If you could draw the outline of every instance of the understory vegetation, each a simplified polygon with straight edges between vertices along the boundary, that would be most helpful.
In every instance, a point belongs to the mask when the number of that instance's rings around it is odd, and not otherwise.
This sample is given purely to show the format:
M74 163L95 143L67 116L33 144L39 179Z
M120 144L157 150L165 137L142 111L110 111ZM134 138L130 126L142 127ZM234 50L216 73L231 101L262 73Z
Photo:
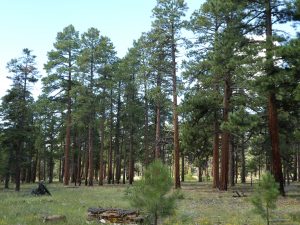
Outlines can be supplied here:
M33 184L26 184L20 192L15 192L11 189L2 191L1 189L0 194L1 203L0 208L0 225L7 225L17 224L26 225L41 225L44 217L50 215L66 215L66 221L54 223L59 224L81 225L84 224L99 224L99 222L87 221L87 209L90 207L106 207L130 209L130 204L123 195L128 185L109 185L89 187L85 186L75 187L66 187L59 183L48 184L47 186L53 196L45 196L37 197L30 194L32 188L37 186ZM253 212L253 208L250 199L254 189L250 184L240 184L226 192L219 191L211 188L211 183L205 182L201 183L195 182L184 182L182 185L182 198L178 199L176 209L174 214L160 221L159 224L169 225L182 224L190 225L194 224L209 225L217 224L248 225L258 225L265 224L265 220ZM270 224L289 225L296 225L300 223L300 185L297 183L293 183L286 187L287 193L287 197L279 197L276 210L273 213L274 217ZM233 191L243 192L247 197L233 197Z

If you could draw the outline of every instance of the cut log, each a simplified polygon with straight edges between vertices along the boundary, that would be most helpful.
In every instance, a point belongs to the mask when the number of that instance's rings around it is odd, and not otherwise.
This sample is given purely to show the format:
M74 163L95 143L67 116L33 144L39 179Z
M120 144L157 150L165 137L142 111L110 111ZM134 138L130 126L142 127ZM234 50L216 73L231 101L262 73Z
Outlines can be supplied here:
M88 211L88 220L94 220L103 221L111 223L122 224L126 224L139 223L143 221L143 218L140 216L138 211L134 210L127 210L115 208L89 208Z

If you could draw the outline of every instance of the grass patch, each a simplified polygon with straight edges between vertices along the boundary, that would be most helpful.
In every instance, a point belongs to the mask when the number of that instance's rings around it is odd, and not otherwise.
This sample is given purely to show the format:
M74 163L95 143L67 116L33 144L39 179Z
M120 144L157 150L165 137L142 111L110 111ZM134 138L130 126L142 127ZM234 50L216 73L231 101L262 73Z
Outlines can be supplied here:
M51 215L66 215L67 222L58 222L53 224L61 224L80 225L87 224L86 217L88 207L109 207L129 209L131 208L128 201L124 197L124 192L127 186L125 185L109 185L89 187L82 186L77 188L67 188L60 184L56 183L46 185L53 196L47 196L37 197L30 194L31 190L37 186L36 184L22 185L20 193L13 192L13 189L7 190L0 189L0 225L38 225L42 224L44 216ZM222 192L211 188L211 183L200 183L199 182L184 182L182 186L182 197L177 202L177 209L174 215L170 216L159 223L167 225L190 225L194 224L205 225L261 225L266 223L261 218L252 212L253 207L249 199L252 193L253 189L249 184L241 185L240 184L226 192ZM277 208L274 213L277 219L276 225L295 225L300 224L300 187L299 183L294 183L287 187L287 197L284 198L280 197L277 203ZM237 198L232 197L232 190L242 191L249 197Z

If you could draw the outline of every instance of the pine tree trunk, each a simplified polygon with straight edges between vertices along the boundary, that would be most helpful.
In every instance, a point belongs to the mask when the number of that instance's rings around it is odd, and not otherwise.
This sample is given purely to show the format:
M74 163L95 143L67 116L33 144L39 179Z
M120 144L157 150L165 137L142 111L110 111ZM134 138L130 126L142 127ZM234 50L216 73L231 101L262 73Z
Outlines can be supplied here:
M295 151L293 159L293 164L294 162L293 169L293 181L297 181L297 169L298 165L297 162L298 164L297 157L297 152L295 147L294 151Z
M238 164L239 160L238 147L238 145L236 145L235 154L235 183L237 184L238 182L239 168Z
M15 156L14 165L15 163L15 191L20 191L21 177L21 153L22 149L21 145L21 141L17 141L17 144L15 152L16 155Z
M32 178L31 182L34 183L35 183L36 179L37 171L37 167L38 155L38 151L36 150L35 158L33 162L32 173L31 178Z
M80 141L78 147L77 162L77 169L76 180L78 183L80 187L81 184L81 173L82 169L81 162L81 146Z
M213 152L213 188L218 188L219 186L219 124L217 118L217 112L215 112L214 115L214 135Z
M159 159L161 156L161 108L160 99L156 100L158 101L156 105L156 136L155 145L156 143L155 150L155 159ZM158 89L160 90L161 88L161 80L160 73L158 73L157 76L157 84L156 84Z
M69 159L71 139L71 92L72 81L71 78L71 66L72 68L71 59L71 52L69 52L69 66L68 64L69 70L68 78L67 97L67 112L66 131L66 136L65 151L64 158L65 156L64 165L64 185L69 185L70 174L69 173L70 168L69 167Z
M235 153L234 142L233 138L231 138L229 150L229 169L230 167L229 174L229 182L231 186L235 186Z
M200 164L198 167L198 182L202 182L203 181L202 174L202 169Z
M115 147L116 163L115 161L116 167L116 183L118 184L120 183L121 175L121 162L120 143L120 133L121 135L120 120L121 102L121 81L119 81L118 86L118 96L117 107L116 124L116 128L115 143Z
M111 88L110 93L110 137L108 157L108 184L114 183L113 182L113 148L113 114L113 102L112 95L113 93Z
M29 162L26 169L26 179L25 177L26 183L30 183L31 179L32 171L32 155L29 160L30 160L30 164Z
M144 96L144 100L145 106L144 104L145 109L144 114L144 118L145 122L144 127L144 163L146 166L148 165L150 160L149 161L150 154L149 149L149 145L148 141L149 139L149 118L148 114L149 109L148 96L147 98L148 94L147 78L147 74L145 73L144 89L145 91Z
M244 137L243 135L241 142L242 142L241 145L241 183L246 183L246 166L245 151L244 141Z
M185 164L184 155L182 152L181 161L181 181L184 182L185 174L185 168L184 170L185 166L184 168Z
M93 154L93 133L92 126L90 123L88 130L88 153L89 151L88 158L89 163L88 172L88 186L93 186L94 172Z
M134 179L134 159L133 142L133 130L131 127L130 135L129 152L129 184L132 184Z
M53 174L54 166L53 151L53 146L51 142L50 153L50 154L48 166L49 166L48 169L49 179L49 183L52 183L53 181Z
M272 168L274 175L275 181L279 183L279 190L281 195L285 196L284 189L284 184L282 170L281 159L279 145L279 138L278 119L276 101L276 97L274 91L270 89L268 99L268 113L269 131L271 140L272 154ZM271 0L265 0L266 6L266 37L267 45L266 52L267 60L266 58L267 63L266 70L267 76L272 76L274 68L273 55L272 24L272 17Z
M161 119L160 110L160 106L159 103L156 107L156 132L155 149L155 159L159 159L161 154L161 143L160 139L161 133Z
M298 182L300 182L300 156L299 143L297 146L297 158L298 164L297 162L298 166Z
M84 154L84 172L85 186L89 185L88 184L88 177L89 161L89 157L88 146L86 146L87 144L85 145Z
M171 39L172 45L171 53L172 61L172 83L173 91L172 89L173 95L173 116L174 136L174 170L175 188L179 188L181 187L180 180L180 167L179 163L180 159L179 138L179 127L178 122L177 101L177 86L176 65L176 47L175 38L174 21L171 26L171 30L172 40Z
M222 190L227 190L228 180L228 173L229 165L228 167L229 159L229 142L230 136L229 132L225 130L225 131L222 132L222 140L221 157L222 155L221 162L221 170L220 185L219 189ZM229 79L228 76L225 80L224 96L223 101L223 122L227 122L228 120L229 108L230 90L230 86Z
M100 143L99 160L99 185L103 185L104 173L103 162L104 144L105 130L104 126L105 120L105 112L103 108L102 117L100 120Z
M125 184L126 184L126 169L127 161L126 152L126 148L124 148L124 155L123 166L122 183Z

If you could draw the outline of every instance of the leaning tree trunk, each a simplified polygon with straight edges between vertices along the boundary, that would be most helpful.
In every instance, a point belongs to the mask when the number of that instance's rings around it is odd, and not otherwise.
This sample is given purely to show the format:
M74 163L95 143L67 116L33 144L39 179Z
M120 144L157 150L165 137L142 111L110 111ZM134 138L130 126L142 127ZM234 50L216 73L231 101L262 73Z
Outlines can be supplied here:
M271 140L272 156L272 170L274 174L275 181L279 183L279 190L281 195L285 195L284 188L284 183L282 171L281 157L280 155L279 140L278 117L277 113L276 96L273 88L272 90L269 90L268 97L268 119L269 131ZM274 69L273 54L273 50L272 27L272 15L271 0L265 0L266 16L266 45L267 43L266 52L266 72L268 77L272 77Z

